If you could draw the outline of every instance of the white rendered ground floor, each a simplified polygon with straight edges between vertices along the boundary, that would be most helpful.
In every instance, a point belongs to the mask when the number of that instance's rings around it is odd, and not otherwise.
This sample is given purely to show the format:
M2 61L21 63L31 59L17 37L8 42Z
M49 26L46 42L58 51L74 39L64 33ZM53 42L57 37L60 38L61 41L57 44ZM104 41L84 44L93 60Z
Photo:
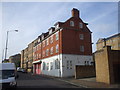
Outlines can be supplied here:
M92 55L79 55L65 54L62 54L58 55L51 57L36 61L33 62L33 73L36 74L43 74L52 76L61 77L65 77L74 76L75 74L75 66L78 65L92 65L93 59Z

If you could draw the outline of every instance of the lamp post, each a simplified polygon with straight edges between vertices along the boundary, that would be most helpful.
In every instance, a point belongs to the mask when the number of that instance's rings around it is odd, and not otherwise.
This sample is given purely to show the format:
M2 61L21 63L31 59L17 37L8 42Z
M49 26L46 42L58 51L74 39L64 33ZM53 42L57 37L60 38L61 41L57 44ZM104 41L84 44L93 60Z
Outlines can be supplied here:
M18 30L9 30L11 31L7 31L6 43L5 52L5 59L3 60L6 60L7 55L7 51L8 47L7 49L8 43L8 36L9 32L16 31L14 32L18 32Z
M4 50L3 48L2 55L2 62L4 59Z

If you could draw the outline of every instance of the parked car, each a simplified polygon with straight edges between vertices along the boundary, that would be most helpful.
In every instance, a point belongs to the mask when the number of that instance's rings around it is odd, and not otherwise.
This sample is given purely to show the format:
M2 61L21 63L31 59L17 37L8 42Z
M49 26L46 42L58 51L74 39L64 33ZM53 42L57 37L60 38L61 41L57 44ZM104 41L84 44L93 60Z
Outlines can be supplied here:
M17 72L22 72L22 68L21 67L17 67Z
M20 67L18 67L17 70L17 72L27 73L28 72L24 69Z

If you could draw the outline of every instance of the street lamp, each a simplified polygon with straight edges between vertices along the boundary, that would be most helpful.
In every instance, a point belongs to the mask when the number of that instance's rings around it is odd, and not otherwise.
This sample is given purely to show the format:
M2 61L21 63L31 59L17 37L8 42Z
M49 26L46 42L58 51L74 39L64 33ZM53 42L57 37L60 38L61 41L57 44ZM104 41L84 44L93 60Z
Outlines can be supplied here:
M14 32L18 32L18 30L9 30L11 31L7 31L7 35L6 42L5 55L5 59L3 60L6 60L7 55L7 51L8 47L7 49L8 43L8 36L9 32L16 31Z

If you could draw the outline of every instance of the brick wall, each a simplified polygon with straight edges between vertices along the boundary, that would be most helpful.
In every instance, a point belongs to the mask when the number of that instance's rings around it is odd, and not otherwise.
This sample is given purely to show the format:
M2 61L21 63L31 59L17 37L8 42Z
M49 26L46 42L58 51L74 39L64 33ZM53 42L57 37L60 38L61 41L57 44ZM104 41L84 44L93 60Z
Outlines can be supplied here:
M119 61L120 59L120 55L119 57L120 53L120 50L111 50L111 47L109 46L105 46L107 47L103 47L105 48L101 50L96 52L95 55L96 70L96 81L101 82L108 83L106 84L111 84L116 82L115 78L120 79L118 73L119 75L119 70L116 68L115 67L117 64L120 65ZM116 74L117 72L117 76Z
M81 78L87 77L91 77L95 76L95 67L93 66L82 66L76 65L75 68L75 77L76 79Z

